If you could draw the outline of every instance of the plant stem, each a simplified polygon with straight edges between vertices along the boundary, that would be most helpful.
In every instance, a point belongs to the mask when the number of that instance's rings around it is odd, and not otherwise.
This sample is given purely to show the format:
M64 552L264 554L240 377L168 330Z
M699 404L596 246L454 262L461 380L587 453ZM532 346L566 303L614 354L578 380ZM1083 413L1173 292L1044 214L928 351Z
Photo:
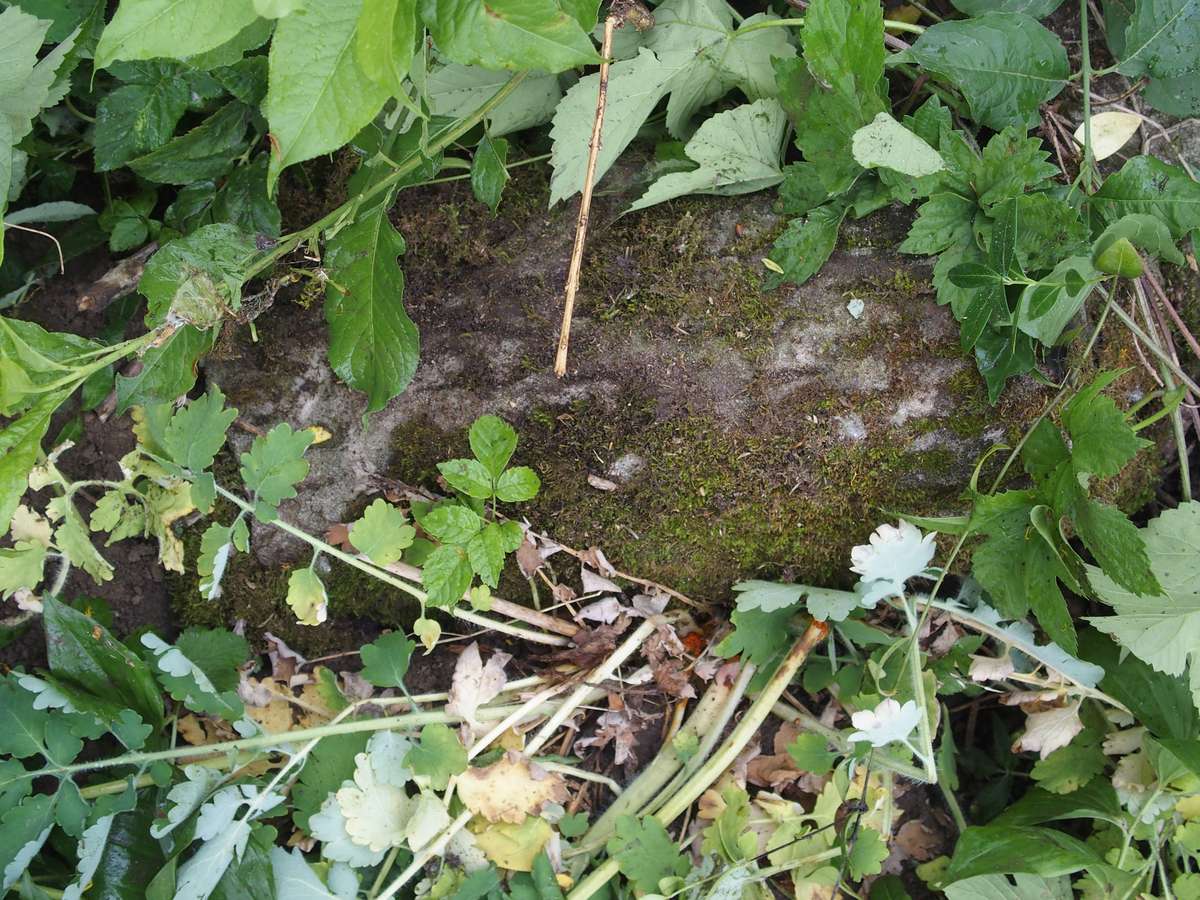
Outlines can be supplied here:
M910 601L904 603L906 617L911 631L908 648L911 684L920 714L918 721L918 734L921 744L921 751L919 755L924 766L927 779L930 784L936 784L938 779L929 718L929 706L921 666L921 652L919 644L919 618L916 613L915 601L910 607Z
M1111 309L1114 313L1136 337L1140 339L1152 353L1166 366L1168 370L1195 394L1200 394L1200 386L1183 371L1178 364L1169 357L1148 334L1146 334L1119 304L1113 304Z
M383 893L378 896L377 900L387 900L395 895L402 887L422 870L427 862L435 856L440 855L453 836L464 827L474 814L471 810L465 810L445 828L436 840L414 855L412 862L396 878Z
M516 73L493 95L471 114L459 120L426 146L415 151L407 158L399 162L394 170L355 196L305 228L282 237L277 245L249 264L246 271L246 281L271 268L277 260L291 252L303 242L315 236L372 198L388 190L421 165L426 157L434 156L453 144L487 116L493 110L507 99L526 77L526 71Z
M1092 76L1090 58L1088 9L1087 0L1080 0L1082 92L1083 96L1084 155L1082 167L1084 187L1085 192L1089 194L1093 191L1094 158L1091 135L1091 99L1090 84Z
M813 621L784 658L763 690L751 705L718 752L696 772L653 818L667 827L692 804L734 761L751 739L811 652L829 633L829 627L823 622ZM609 858L580 882L568 895L567 900L586 900L604 887L618 870L616 858Z

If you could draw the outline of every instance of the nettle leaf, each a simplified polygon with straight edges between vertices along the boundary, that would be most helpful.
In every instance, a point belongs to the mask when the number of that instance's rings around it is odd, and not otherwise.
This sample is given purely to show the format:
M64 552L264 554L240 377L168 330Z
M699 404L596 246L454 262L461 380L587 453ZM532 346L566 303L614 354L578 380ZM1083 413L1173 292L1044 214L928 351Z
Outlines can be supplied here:
M419 335L402 302L405 280L397 258L405 252L405 241L387 217L387 203L381 203L341 230L329 241L326 260L332 278L326 292L326 318L330 326L329 359L334 372L351 387L368 394L366 414L378 411L410 384L419 359Z
M1065 49L1057 36L1028 15L1014 12L989 12L970 20L941 22L929 27L903 56L946 78L962 90L977 121L998 131L1009 125L1031 127L1036 124L1039 105L1052 99L1065 87L1070 70Z
M232 39L257 17L251 0L203 0L196 2L181 0L122 0L113 17L102 33L96 49L95 65L104 69L117 59L147 59L165 57L181 59L213 49Z
M815 275L830 257L836 246L839 230L849 208L844 202L835 201L816 208L805 217L792 219L785 230L772 247L769 257L782 271L771 275L767 282L767 288L775 287L786 281L799 285L804 283Z
M705 121L685 147L685 154L699 166L689 171L668 174L660 178L630 207L630 211L642 209L677 197L695 193L722 195L734 195L761 190L778 184L783 178L780 162L780 152L787 119L779 103L770 99L758 101L716 114Z
M589 34L594 22L580 23L557 0L495 0L486 6L472 0L422 0L422 15L440 52L455 62L495 69L561 71L575 67L595 64L600 61Z
M1090 200L1108 221L1115 221L1130 213L1142 213L1156 218L1167 226L1173 240L1179 240L1192 230L1200 227L1200 184L1194 181L1180 168L1163 162L1154 157L1139 155L1126 162L1119 171L1109 176Z
M855 132L852 139L852 152L855 160L865 168L887 168L915 178L931 175L945 168L945 164L938 152L921 138L899 123L884 111L876 115L872 122Z
M639 819L628 814L617 818L614 835L608 840L607 849L610 857L616 860L620 871L642 893L657 893L660 879L686 875L691 869L691 864L680 852L671 836L657 819L649 816Z
M416 645L401 632L396 631L382 636L372 643L362 646L359 651L363 666L360 675L376 687L403 687L405 676L408 670L412 654Z
M1200 44L1200 0L1139 0L1134 7L1133 15L1124 33L1123 48L1120 56L1119 71L1130 77L1147 75L1159 78L1170 78L1182 76L1188 73L1195 77L1200 66L1195 50Z
M326 0L305 9L304 14L289 15L279 21L271 44L269 88L264 107L276 152L271 155L268 176L268 193L272 193L280 172L289 165L335 150L345 144L373 119L391 95L388 88L371 79L360 67L355 51L356 29L363 0Z
M204 330L220 323L229 311L239 308L246 266L256 250L253 238L230 224L214 224L204 226L191 234L167 243L149 259L137 288L147 299L146 325L153 326L163 323L188 324Z
M1200 580L1193 562L1200 551L1200 503L1188 502L1153 519L1140 532L1154 577L1163 589L1158 595L1139 594L1123 586L1109 573L1100 568L1088 567L1089 577L1098 595L1115 610L1116 616L1088 618L1096 628L1110 635L1125 648L1158 671L1175 676L1189 675L1193 701L1200 710Z
M1062 418L1064 427L1072 437L1071 463L1076 472L1093 474L1103 477L1115 475L1142 449L1152 445L1150 441L1138 437L1128 422L1125 414L1103 390L1125 372L1118 370L1103 373L1075 395L1063 410Z
M265 436L256 436L249 451L241 455L240 474L247 489L254 494L259 506L255 513L261 518L263 513L273 517L278 503L296 496L295 486L307 476L310 466L302 456L314 439L313 431L306 429L296 432L285 422L272 428Z
M399 560L404 549L412 545L416 532L414 527L408 523L403 511L381 498L376 500L365 510L363 516L351 526L349 538L354 547L364 554L376 565L386 566Z

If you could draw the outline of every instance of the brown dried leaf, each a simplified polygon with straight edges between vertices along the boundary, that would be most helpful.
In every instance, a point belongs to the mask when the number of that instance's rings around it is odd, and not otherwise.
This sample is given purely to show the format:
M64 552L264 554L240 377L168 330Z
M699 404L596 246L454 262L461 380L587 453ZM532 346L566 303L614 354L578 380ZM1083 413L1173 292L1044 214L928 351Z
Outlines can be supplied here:
M941 842L937 833L927 827L920 821L912 819L900 826L895 835L891 845L894 850L898 849L906 859L912 859L922 863L939 855Z
M543 564L544 560L535 544L527 534L516 552L516 558L523 576L528 579L532 577Z
M591 748L602 749L612 742L614 749L614 764L621 765L628 761L636 764L637 760L633 752L636 736L631 713L627 708L603 713L597 719L597 729L593 737L580 739L575 742L575 748Z
M618 639L630 625L631 619L623 614L612 624L598 626L594 628L583 627L572 639L571 648L557 652L550 657L551 661L557 663L572 663L583 669L590 669L605 659L615 649Z
M470 768L459 777L457 784L458 794L467 808L493 822L521 823L530 815L539 812L546 802L561 803L567 801L568 793L564 779L556 773L548 772L515 751L509 751L499 761L485 768Z

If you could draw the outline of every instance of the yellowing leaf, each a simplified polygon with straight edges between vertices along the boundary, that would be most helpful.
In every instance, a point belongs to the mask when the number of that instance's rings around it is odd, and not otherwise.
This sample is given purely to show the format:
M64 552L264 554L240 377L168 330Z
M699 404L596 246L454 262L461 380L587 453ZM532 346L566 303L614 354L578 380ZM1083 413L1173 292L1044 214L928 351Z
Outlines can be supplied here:
M503 823L487 825L475 834L476 843L488 858L500 868L525 872L531 871L534 862L554 833L550 824L540 817L530 817L520 824Z
M319 625L327 619L327 597L324 586L314 571L310 568L295 570L290 577L286 601L296 615L300 625Z
M336 792L336 802L346 822L346 831L354 843L377 852L402 844L406 838L408 822L412 812L412 801L401 788L378 781L369 754L361 753L356 756L356 768L353 786L344 786Z
M1093 115L1090 120L1091 126L1091 142L1093 157L1098 161L1112 156L1136 134L1143 119L1137 114L1118 111L1109 111ZM1082 147L1085 140L1085 124L1080 124L1073 136L1075 141Z
M515 752L509 752L497 762L485 768L471 768L458 779L458 793L466 807L493 822L521 823L548 802L564 802L567 798L566 786L561 776L541 769Z
M857 130L852 137L852 153L856 162L865 168L887 168L914 177L919 177L933 174L945 168L945 164L939 153L921 138L906 128L885 112L879 112L870 123Z

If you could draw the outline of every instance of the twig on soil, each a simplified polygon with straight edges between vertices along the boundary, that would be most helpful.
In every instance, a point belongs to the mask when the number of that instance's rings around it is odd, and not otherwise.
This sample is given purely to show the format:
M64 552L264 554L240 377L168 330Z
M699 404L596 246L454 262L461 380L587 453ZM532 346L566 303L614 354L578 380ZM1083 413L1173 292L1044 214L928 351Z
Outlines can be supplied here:
M573 310L580 277L582 260L589 220L594 178L607 98L608 75L614 30L618 22L617 16L610 12L606 19L601 53L598 98L592 134L589 146L589 157L583 186L575 237L565 289L565 302L555 364L555 375L561 378L566 374L568 351Z
M135 290L147 261L159 247L156 241L141 248L131 255L121 260L87 288L77 301L77 307L80 311L101 312L113 302L127 295Z

